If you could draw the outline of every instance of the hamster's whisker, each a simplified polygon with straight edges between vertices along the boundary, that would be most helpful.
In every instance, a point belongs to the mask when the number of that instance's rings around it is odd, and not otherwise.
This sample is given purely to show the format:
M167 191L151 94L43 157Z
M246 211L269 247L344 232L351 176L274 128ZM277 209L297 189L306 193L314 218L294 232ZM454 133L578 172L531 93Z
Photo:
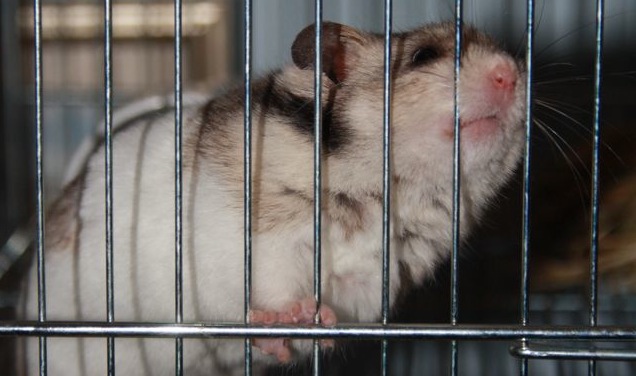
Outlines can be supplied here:
M582 82L591 82L592 77L590 76L576 76L574 77L564 77L547 80L543 80L535 82L535 85L540 86L559 84L565 83Z
M631 71L611 72L604 73L606 77L625 77L636 80L636 70L631 70Z
M557 106L576 111L591 116L593 115L592 111L566 102L553 99L547 99L535 99L535 103L542 109L546 110L544 113L569 128L581 138L586 141L590 140L585 136L592 136L593 133L591 129L580 121L576 120L572 116L561 110ZM610 153L615 158L620 161L622 161L622 159L616 152L609 143L601 139L601 146ZM603 124L614 125L603 120ZM584 134L577 132L582 130Z
M585 134L590 135L592 134L592 130L587 127L582 123L569 114L564 111L559 109L556 105L558 105L580 111L584 113L590 113L590 112L564 102L556 100L542 99L535 99L535 103L542 108L547 110L551 113L555 115L554 118L557 119L564 119L570 121L568 122L562 121L563 125L573 124L577 127L572 127L573 130L581 130L585 131Z
M585 183L585 179L577 166L577 164L568 154L567 150L574 155L576 159L587 175L590 175L590 171L578 154L574 149L560 134L550 127L544 122L536 118L532 120L537 127L551 141L551 145L562 155L568 167L572 172L579 190L582 202L585 202L583 194L588 192L587 186Z
M572 63L566 62L554 62L552 63L548 63L539 65L536 69L538 71L548 70L550 73L554 73L554 68L566 67L569 68L573 68L577 67Z

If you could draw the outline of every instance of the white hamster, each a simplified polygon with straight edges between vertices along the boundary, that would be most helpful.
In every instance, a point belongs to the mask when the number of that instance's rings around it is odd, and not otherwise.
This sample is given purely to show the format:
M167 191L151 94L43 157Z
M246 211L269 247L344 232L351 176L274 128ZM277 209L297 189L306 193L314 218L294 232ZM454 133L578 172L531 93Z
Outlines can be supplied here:
M323 23L323 166L322 313L325 324L378 321L381 311L383 37L335 23ZM255 322L305 322L312 315L313 253L313 26L299 32L291 51L294 62L253 82L253 318ZM416 285L431 276L436 266L448 258L451 241L453 114L454 25L442 22L392 36L392 187L390 293L394 298L410 278ZM243 88L238 88L184 110L183 149L184 182L184 319L188 322L243 322ZM174 318L174 123L171 111L157 111L119 126L114 137L114 252L115 320L121 321L172 322ZM468 26L464 30L460 85L461 149L461 236L465 236L514 170L522 154L525 83L523 67L485 35ZM104 185L103 146L99 144L90 155L82 172L67 186L47 217L47 315L50 320L105 320ZM102 375L106 369L105 339L50 338L48 347L49 375ZM170 339L116 339L116 368L121 375L171 375L174 371L174 341ZM216 375L242 373L242 340L186 339L184 361L187 374ZM305 341L256 341L255 367L299 359L308 354ZM32 272L26 298L27 318L36 318L36 282ZM27 347L28 366L37 367L37 339L30 338Z

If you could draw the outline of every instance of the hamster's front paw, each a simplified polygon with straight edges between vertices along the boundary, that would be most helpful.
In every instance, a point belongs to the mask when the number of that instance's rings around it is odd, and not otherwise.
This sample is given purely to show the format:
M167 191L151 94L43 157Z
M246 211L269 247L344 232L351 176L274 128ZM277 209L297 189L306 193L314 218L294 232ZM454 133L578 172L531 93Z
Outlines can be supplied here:
M281 311L252 310L250 314L251 323L256 324L273 325L277 324L290 325L298 324L305 325L313 324L316 311L316 301L312 298L308 298L289 304L287 308ZM282 363L287 363L291 360L292 356L289 339L277 338L259 338L253 340L253 346L259 348L263 354L273 355ZM338 322L334 311L325 304L321 304L320 311L320 320L322 325L327 326L333 326ZM330 339L321 340L322 347L334 347L334 341Z

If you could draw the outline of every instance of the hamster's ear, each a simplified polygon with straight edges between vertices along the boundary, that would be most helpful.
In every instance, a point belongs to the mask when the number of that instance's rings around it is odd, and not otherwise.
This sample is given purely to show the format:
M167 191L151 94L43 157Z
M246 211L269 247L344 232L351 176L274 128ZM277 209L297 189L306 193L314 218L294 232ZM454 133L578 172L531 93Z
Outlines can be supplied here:
M348 72L359 57L360 49L367 41L367 37L364 33L346 25L330 22L322 22L322 71L335 83L339 83L346 79ZM292 57L296 66L302 69L313 69L315 60L315 25L312 24L301 31L296 37L291 49Z

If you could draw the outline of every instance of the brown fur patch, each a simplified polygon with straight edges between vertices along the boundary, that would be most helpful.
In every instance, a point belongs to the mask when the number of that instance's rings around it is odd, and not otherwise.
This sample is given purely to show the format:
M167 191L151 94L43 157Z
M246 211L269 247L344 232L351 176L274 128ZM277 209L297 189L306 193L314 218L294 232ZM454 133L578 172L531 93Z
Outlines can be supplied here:
M78 230L79 212L83 185L86 173L82 173L66 186L61 194L51 207L47 213L46 224L46 229L45 248L53 250L65 250L72 251L79 235Z
M303 192L286 187L284 187L277 193L270 192L263 194L261 191L253 192L255 199L253 203L253 215L255 219L254 228L255 232L266 232L279 227L300 227L304 223L310 223L312 216L312 210L313 200Z
M365 207L363 202L343 192L331 192L329 196L327 211L328 216L342 227L346 239L350 238L357 232L362 230L365 222L364 219Z
M313 197L311 192L305 192L287 187L282 187L276 193L258 194L262 192L255 192L255 196L253 212L255 219L254 229L258 232L268 231L280 226L300 226L312 222L313 208ZM349 240L356 232L364 230L366 205L372 204L368 198L364 201L360 200L342 192L335 193L326 191L324 195L324 212L326 216L326 220L331 221L341 227L345 237Z

